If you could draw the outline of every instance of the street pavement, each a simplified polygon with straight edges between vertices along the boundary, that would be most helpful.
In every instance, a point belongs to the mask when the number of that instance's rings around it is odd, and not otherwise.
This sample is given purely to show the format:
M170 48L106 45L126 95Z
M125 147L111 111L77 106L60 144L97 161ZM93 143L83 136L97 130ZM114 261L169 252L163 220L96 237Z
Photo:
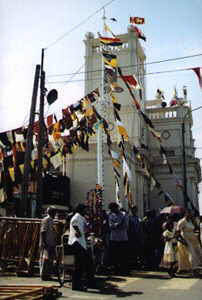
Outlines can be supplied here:
M42 282L39 277L25 277L7 276L0 274L0 285L40 285L53 285L57 287L58 291L62 292L62 296L57 299L70 299L83 300L87 299L92 300L108 300L121 298L133 300L173 300L202 300L202 287L201 283L202 279L189 276L182 276L170 279L166 272L133 271L130 276L101 276L97 277L98 289L90 289L86 292L74 291L71 290L71 283L67 281L63 288L59 288L57 281L52 281Z

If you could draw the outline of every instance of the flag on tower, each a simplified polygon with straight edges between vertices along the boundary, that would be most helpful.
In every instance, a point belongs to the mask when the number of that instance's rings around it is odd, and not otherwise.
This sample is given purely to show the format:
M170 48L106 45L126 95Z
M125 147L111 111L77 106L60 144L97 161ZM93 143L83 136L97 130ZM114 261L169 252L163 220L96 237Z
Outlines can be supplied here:
M99 38L100 42L101 43L105 45L112 46L121 46L123 44L121 40L118 38L112 37L114 38L104 37L100 36Z
M115 18L110 18L111 21L116 22L117 22L117 19Z
M130 23L132 24L136 24L140 25L145 24L145 19L142 17L130 17Z
M137 35L137 37L145 41L146 41L146 38L143 32L136 26L131 26L133 30Z
M115 35L107 24L104 24L104 31L111 33L114 38L116 38L116 35Z
M199 82L200 88L202 88L202 67L195 67L197 68L192 68L192 69L196 74L198 78Z

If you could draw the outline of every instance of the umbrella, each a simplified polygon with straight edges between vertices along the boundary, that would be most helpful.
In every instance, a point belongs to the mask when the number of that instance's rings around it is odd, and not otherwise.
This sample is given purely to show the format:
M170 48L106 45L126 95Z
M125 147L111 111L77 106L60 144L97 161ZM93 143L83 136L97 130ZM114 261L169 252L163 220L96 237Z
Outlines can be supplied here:
M166 207L161 210L160 213L161 214L179 214L184 212L184 208L181 206L176 205L173 205Z

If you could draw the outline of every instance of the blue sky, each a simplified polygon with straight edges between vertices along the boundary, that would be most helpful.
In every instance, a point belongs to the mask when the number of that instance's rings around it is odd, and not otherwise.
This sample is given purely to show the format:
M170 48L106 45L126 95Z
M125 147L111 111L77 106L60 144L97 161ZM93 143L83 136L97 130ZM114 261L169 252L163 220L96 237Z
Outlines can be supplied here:
M0 9L0 17L1 21L0 32L1 41L0 46L1 51L0 62L0 110L1 114L0 123L0 131L15 128L22 125L28 119L35 67L40 61L41 49L50 45L45 52L45 69L48 81L70 80L70 76L58 77L48 77L48 75L63 74L70 74L79 69L84 64L84 38L86 32L91 31L96 35L98 31L102 31L102 10L84 24L71 32L55 44L52 43L107 3L107 0L91 0L87 1L79 0L72 1L64 0L28 0L1 0ZM141 27L147 38L147 43L141 42L145 50L148 62L192 55L202 53L202 0L165 0L161 1L157 0L152 1L148 0L135 1L129 0L115 0L105 8L107 18L116 17L117 23L108 23L115 34L126 32L130 16L144 17L147 23ZM202 105L202 92L199 87L195 74L191 71L168 73L157 75L147 75L147 95L148 99L154 98L156 88L162 88L169 103L175 85L178 89L180 95L183 84L188 87L188 97L191 101L193 108ZM46 113L65 107L68 103L80 99L83 95L83 82L73 82L75 83L47 84L47 88L57 88L59 92L59 101L50 108L45 108ZM202 56L193 58L158 64L148 65L147 72L156 72L168 70L202 66ZM200 117L202 110L194 112L194 135L197 147L202 147L202 140L201 136L202 122ZM202 150L198 149L198 156L202 158ZM74 80L82 77L78 75Z

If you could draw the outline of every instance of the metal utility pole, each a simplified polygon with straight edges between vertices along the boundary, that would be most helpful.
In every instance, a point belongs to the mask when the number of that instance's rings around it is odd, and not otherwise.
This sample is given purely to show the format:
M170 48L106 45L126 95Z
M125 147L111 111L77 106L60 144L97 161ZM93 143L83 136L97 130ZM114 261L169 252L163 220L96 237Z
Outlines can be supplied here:
M45 141L44 122L44 100L46 91L45 90L45 73L43 69L44 61L44 49L42 49L41 58L41 71L40 75L41 79L40 84L40 96L39 115L39 125L38 144L38 148L37 146L38 153L38 157L37 176L37 206L38 214L40 215L41 213L43 185L43 180L42 176L43 168L43 149Z
M182 142L183 154L182 152L183 158L183 183L184 189L183 189L184 205L186 209L188 205L187 190L187 176L186 161L185 144L185 120L183 117L182 128ZM187 114L186 112L185 117Z
M187 172L186 159L185 142L185 122L187 115L193 112L194 111L198 110L202 108L202 106L200 106L196 108L191 110L188 110L183 117L182 122L182 146L183 152L182 150L183 166L183 184L184 188L183 190L184 204L185 208L188 208L188 204L189 200L187 190Z
M30 169L31 153L33 145L33 140L32 142L33 134L33 126L35 119L35 114L37 98L39 81L40 67L40 65L36 65L36 66L33 89L31 105L30 112L30 116L27 134L26 141L25 155L24 164L24 169L22 185L22 195L21 202L20 213L22 217L27 217L28 201L28 186Z

